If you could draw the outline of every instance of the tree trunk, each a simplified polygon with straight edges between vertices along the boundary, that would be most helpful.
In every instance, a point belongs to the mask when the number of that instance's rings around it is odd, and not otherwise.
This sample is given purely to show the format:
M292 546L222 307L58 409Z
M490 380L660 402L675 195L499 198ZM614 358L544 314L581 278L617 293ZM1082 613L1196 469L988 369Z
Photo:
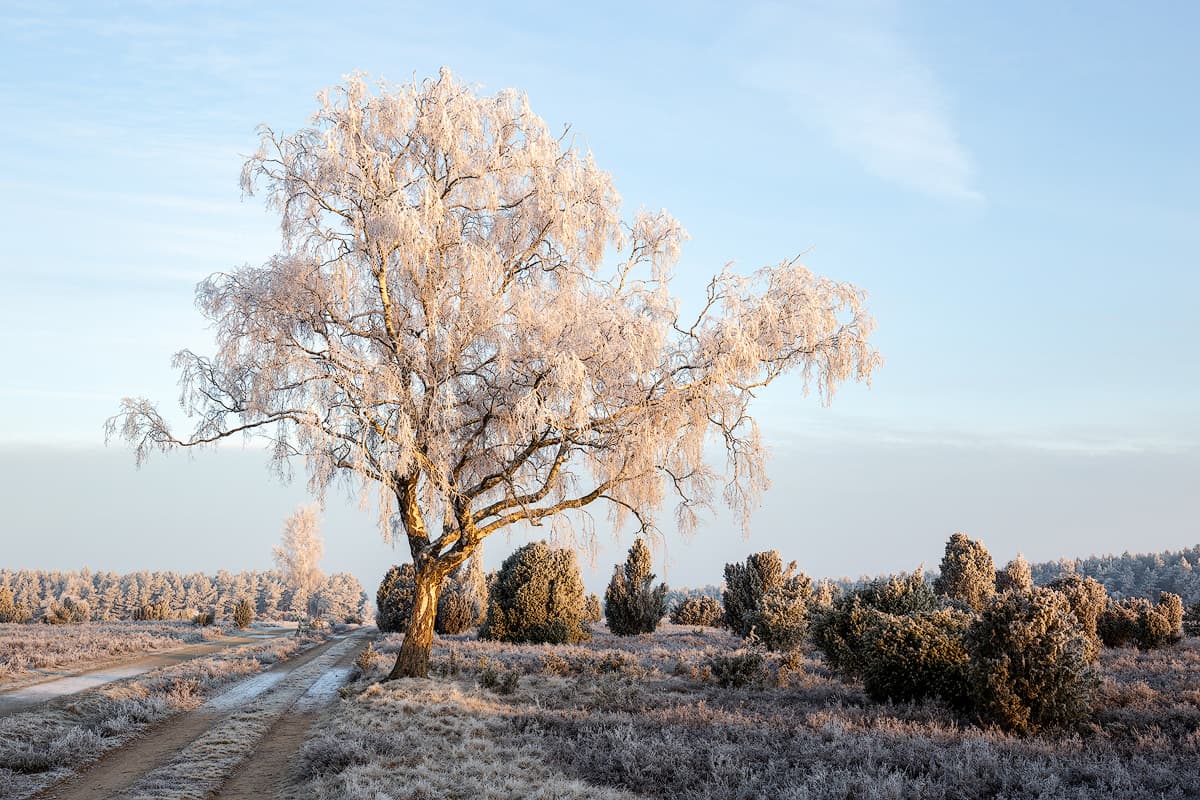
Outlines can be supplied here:
M444 575L430 565L416 573L413 609L396 662L387 679L388 680L404 677L427 677L439 596Z

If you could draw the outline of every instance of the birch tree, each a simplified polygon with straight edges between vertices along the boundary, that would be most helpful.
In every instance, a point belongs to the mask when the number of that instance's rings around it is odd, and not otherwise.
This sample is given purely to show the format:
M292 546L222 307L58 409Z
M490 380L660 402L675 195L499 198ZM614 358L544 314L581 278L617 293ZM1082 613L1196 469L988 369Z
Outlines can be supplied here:
M483 97L444 70L434 79L373 89L359 75L322 94L310 124L287 136L263 126L259 150L244 164L242 183L246 193L261 192L281 217L282 248L267 263L212 275L197 287L197 307L215 328L216 354L177 353L183 410L196 422L190 434L177 434L149 400L126 397L107 429L131 443L140 462L154 451L213 444L243 434L268 441L282 475L302 464L317 496L340 479L377 499L382 535L405 541L416 572L417 595L392 677L426 675L442 580L489 536L514 525L590 526L592 508L606 507L617 527L631 521L643 532L653 531L657 512L673 499L676 525L686 533L717 498L747 520L767 483L761 437L748 408L753 395L783 374L794 373L826 403L845 380L867 381L880 359L868 340L873 327L859 288L814 275L794 258L743 276L726 267L708 281L698 310L685 316L669 288L685 230L664 210L623 217L613 179L565 132L555 136L517 90ZM724 468L704 460L707 443L724 448Z
M323 554L323 545L319 533L319 507L316 503L300 507L286 519L280 545L273 549L274 562L284 575L286 582L293 588L292 611L312 617L311 603L316 593L323 585L324 576L318 564Z

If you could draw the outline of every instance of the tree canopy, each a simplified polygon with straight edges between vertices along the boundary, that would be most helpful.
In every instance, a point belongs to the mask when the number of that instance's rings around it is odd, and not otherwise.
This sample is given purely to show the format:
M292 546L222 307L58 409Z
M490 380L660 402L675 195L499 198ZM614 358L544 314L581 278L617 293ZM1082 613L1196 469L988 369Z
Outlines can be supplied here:
M687 531L718 493L746 521L766 483L763 446L747 407L756 391L790 370L827 401L845 379L868 380L879 359L868 338L874 326L857 287L816 276L792 258L743 277L726 268L709 281L700 312L686 320L668 286L686 232L665 210L623 218L612 178L565 133L555 136L519 91L480 96L445 70L436 78L372 91L360 75L323 94L309 125L288 136L263 127L260 147L243 168L244 191L262 191L281 218L282 248L268 263L213 275L197 288L197 305L216 330L216 355L179 352L183 408L197 423L189 435L176 435L152 402L127 397L108 429L132 443L140 460L155 450L210 444L239 433L268 439L282 473L298 458L318 496L339 476L375 494L384 535L405 537L421 581L439 583L487 536L515 523L570 525L566 511L604 502L619 526L631 517L645 530L669 498L677 501L677 525ZM725 446L725 475L704 460L706 442ZM418 597L413 619L429 604Z

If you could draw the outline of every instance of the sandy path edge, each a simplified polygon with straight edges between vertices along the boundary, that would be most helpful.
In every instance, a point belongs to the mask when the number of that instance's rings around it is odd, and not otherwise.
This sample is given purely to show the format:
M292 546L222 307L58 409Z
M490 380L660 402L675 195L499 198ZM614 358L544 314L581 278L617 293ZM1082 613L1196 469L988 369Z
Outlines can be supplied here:
M169 717L156 724L125 745L107 752L81 772L38 793L33 797L57 800L93 800L109 797L134 784L141 776L174 758L186 746L229 714L201 709ZM318 657L339 640L335 639L311 648L301 654L273 666L259 675L274 671L289 673Z
M295 761L311 730L337 700L336 687L342 685L339 680L332 696L324 696L305 703L309 696L302 697L293 708L275 723L255 748L254 756L236 769L214 796L218 800L259 800L277 797L300 776L295 775ZM359 645L352 648L331 668L331 673L341 670L348 678L349 669L369 640L365 638Z
M136 653L114 658L63 667L6 683L0 689L0 715L27 709L41 702L72 694L156 669L211 655L231 647L258 644L293 634L294 631L284 628L272 628L256 634L240 633L218 639L187 643L173 647ZM104 677L108 673L112 673L112 677Z

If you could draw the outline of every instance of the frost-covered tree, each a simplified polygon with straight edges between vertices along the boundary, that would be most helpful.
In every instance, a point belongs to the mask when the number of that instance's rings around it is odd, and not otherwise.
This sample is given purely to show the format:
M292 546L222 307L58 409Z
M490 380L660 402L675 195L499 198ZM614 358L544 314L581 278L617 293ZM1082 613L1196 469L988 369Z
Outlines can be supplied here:
M281 612L280 603L283 597L284 589L282 582L274 575L269 574L262 579L259 584L257 606L257 615L262 618L269 619L276 619Z
M520 547L503 562L490 589L488 610L479 634L479 638L518 643L545 643L552 644L577 643L591 638L585 623L585 590L574 551L563 548L552 548L544 542L535 542Z
M963 602L980 611L995 592L996 585L994 563L990 554L981 541L973 540L960 532L956 532L948 540L940 567L940 574L935 583L934 589L938 593Z
M239 629L246 629L254 619L255 613L255 607L253 602L248 598L241 598L236 603L232 615L232 619L234 623Z
M13 591L7 586L0 586L0 623L16 623L28 621L30 614L28 609L15 601Z
M1024 592L1030 591L1033 587L1032 571L1030 565L1023 555L1018 554L1014 559L1010 560L1002 570L997 570L995 577L995 591L1002 593L1007 591Z
M652 564L651 553L643 538L638 538L631 547L625 564L614 567L614 573L605 593L604 611L609 629L615 634L623 636L654 632L666 612L666 584L653 585L655 575L651 572Z
M318 565L323 553L323 544L319 532L319 505L311 504L300 507L286 519L280 545L273 549L274 561L284 575L286 583L293 589L292 608L296 613L311 616L310 601L314 600L316 592L321 588L324 576Z
M411 562L392 566L385 575L377 591L376 600L376 624L380 631L385 633L396 632L405 632L411 619L415 593L415 571Z
M65 595L59 599L51 602L42 614L41 621L47 624L70 624L86 622L91 619L91 612L89 604L85 601L69 595Z
M243 189L263 191L282 219L282 249L266 263L213 275L197 287L197 306L216 331L216 355L179 352L183 409L199 421L191 433L178 436L152 402L127 397L106 428L133 445L139 462L155 450L210 445L230 436L261 436L269 441L282 474L301 460L318 495L340 476L378 499L382 532L405 540L415 568L416 591L411 623L390 676L426 675L442 581L488 537L517 524L566 526L591 517L563 513L606 503L618 527L630 518L649 531L656 511L674 496L679 527L689 530L717 495L747 523L766 483L764 447L748 407L755 393L784 373L796 373L827 402L844 380L868 380L880 359L868 340L873 327L859 288L816 276L793 259L743 277L726 268L709 281L698 315L685 319L668 288L685 231L667 212L643 212L624 220L613 179L565 135L555 136L519 91L480 96L443 69L438 78L372 91L360 76L324 94L309 125L287 136L263 127L261 146L243 167ZM726 447L725 480L703 457L710 441Z
M357 578L348 573L335 573L325 579L317 593L317 601L323 615L335 621L343 622L351 618L361 619L366 611L363 605L364 590Z
M439 598L435 628L438 634L458 634L483 623L488 601L487 580L483 569L481 551L476 550L471 557L449 576Z
M789 650L799 644L807 631L809 601L812 594L812 580L803 573L796 573L796 562L785 565L777 550L751 554L743 564L726 564L724 573L726 586L723 596L726 624L737 634L747 638L753 633L762 644L773 650Z

